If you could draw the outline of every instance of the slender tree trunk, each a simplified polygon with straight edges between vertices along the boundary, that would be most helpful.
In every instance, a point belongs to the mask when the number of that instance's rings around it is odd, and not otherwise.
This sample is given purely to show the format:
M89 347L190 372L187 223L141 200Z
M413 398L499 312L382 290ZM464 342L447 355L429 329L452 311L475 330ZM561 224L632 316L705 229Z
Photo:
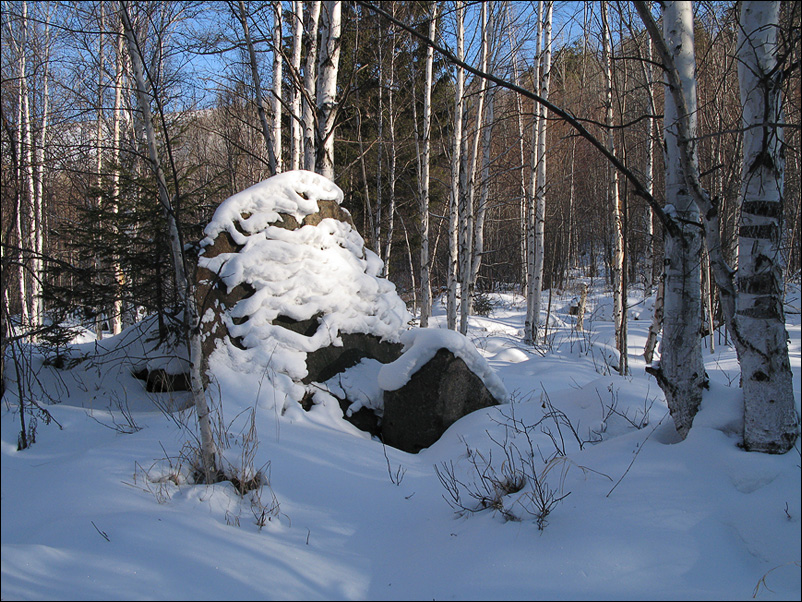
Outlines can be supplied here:
M532 329L533 344L537 344L538 336L538 325L541 306L545 251L546 168L546 143L548 110L539 103L538 134L538 172L535 197L535 249L533 283L533 313L535 317ZM547 1L541 14L543 33L543 41L540 59L540 94L543 99L548 100L550 80L551 60L551 39L553 2Z
M461 204L459 212L460 218L460 332L466 335L471 311L473 291L473 257L476 216L474 198L476 172L480 143L482 137L487 89L486 80L482 79L480 85L476 108L475 129L471 148L464 151L462 157L463 165L460 194ZM480 70L486 73L488 60L488 3L481 3L481 47ZM467 107L464 111L467 123Z
M216 481L219 475L216 446L213 438L210 414L203 383L202 372L204 361L201 345L201 332L194 283L190 280L176 216L164 173L161 166L146 84L140 49L128 12L128 2L120 0L122 20L135 80L137 102L142 115L147 141L149 162L157 182L160 204L166 220L177 289L184 311L184 333L189 352L191 390L199 424L201 439L200 460L205 482L210 483Z
M283 79L282 36L283 23L282 14L282 0L273 0L273 15L274 19L273 30L273 86L271 102L273 157L275 157L276 167L276 173L283 172L282 145L282 113Z
M317 100L318 132L319 147L316 162L316 172L333 181L335 177L334 167L335 161L334 153L335 125L337 110L337 81L341 43L341 16L342 2L338 0L326 0L323 7L321 47L318 69Z
M648 146L646 154L645 177L645 185L650 195L654 193L654 158L656 150L656 143L658 136L656 118L656 105L653 86L653 46L650 38L647 38L647 62L642 62L646 84L649 104L650 116L647 121L648 134ZM646 289L651 290L655 281L655 255L654 214L651 207L647 206L644 218L644 229L646 234L645 281Z
M18 39L13 33L10 22L6 22L10 31L8 36L18 55L17 122L19 129L17 141L17 188L19 201L15 215L15 229L19 250L18 254L19 276L18 282L20 302L20 321L23 329L29 326L31 321L31 315L29 307L29 296L27 283L31 278L27 265L30 254L24 250L30 245L30 234L34 228L34 224L30 223L27 234L23 222L23 183L27 178L26 174L27 140L26 112L24 108L27 102L28 91L27 82L26 42L28 22L27 17L27 2L22 3L23 16ZM33 203L33 198L28 198L29 203Z
M35 185L34 166L34 145L31 104L32 91L29 80L31 76L27 73L25 56L27 43L29 22L27 2L23 2L22 37L20 45L21 58L20 69L20 82L22 115L21 126L21 146L20 161L28 198L28 232L21 231L29 257L26 294L22 298L28 298L30 305L30 325L33 330L38 329L42 323L40 300L41 293L40 260L35 253L38 246L37 240L40 235L40 217Z
M518 134L519 182L519 196L520 214L519 218L520 232L520 263L521 267L520 274L524 288L528 281L527 272L527 246L526 241L527 225L527 199L525 159L524 138L523 105L521 95L515 94L515 103ZM518 52L517 43L513 35L513 28L509 27L509 44L511 51L511 60L513 72L513 82L516 86L520 86L520 73L518 65ZM510 11L510 5L508 1L505 6L508 20L512 18Z
M395 135L396 130L395 97L395 67L396 33L391 25L391 34L389 67L388 106L388 132L390 152L389 167L389 191L390 197L388 201L386 239L383 256L384 258L383 277L389 277L392 245L394 233L394 223L396 199L395 194L397 159L397 153ZM396 4L392 2L391 9L394 14Z
M622 374L626 374L626 341L623 340L625 329L624 293L623 288L624 276L624 244L622 200L619 188L618 171L608 165L608 196L613 218L613 255L612 259L613 301L613 313L615 325L616 346L620 356L618 369ZM608 19L609 3L605 1L602 6L603 50L603 57L605 88L605 122L608 128L607 145L611 153L615 153L615 139L613 125L613 105L612 100L613 84L611 31Z
M380 29L379 34L378 65L378 71L377 75L378 83L377 94L378 98L377 125L376 182L376 202L373 217L373 227L371 234L377 254L381 257L383 250L382 240L383 198L383 164L385 152L384 127L384 90L385 86L384 63L384 31Z
M100 209L105 201L102 194L103 176L103 135L104 87L104 67L105 59L104 54L105 50L103 41L104 35L101 33L98 37L98 69L95 143L96 163L95 181L97 197L93 200L95 208ZM103 335L102 328L104 306L96 308L95 325L96 340L102 340ZM99 30L103 32L105 28L105 22L104 3L99 3ZM97 275L101 275L101 258L96 250L94 254L94 267Z
M427 49L426 66L426 76L424 94L422 147L421 168L419 182L421 234L420 265L421 308L420 323L421 327L427 327L432 308L432 295L430 279L429 238L429 197L432 111L431 104L433 73L433 63L434 51L430 45ZM433 2L429 26L429 38L435 40L437 15L437 4Z
M266 148L268 152L268 163L270 174L275 175L278 169L277 158L274 151L274 147L271 130L267 117L267 109L265 100L262 93L261 80L258 69L257 59L254 46L250 34L246 9L245 5L243 0L238 0L238 16L244 35L249 57L249 63L255 90L257 110L259 117Z
M656 377L664 393L678 433L684 438L687 434L702 400L702 391L707 384L701 348L701 281L702 235L699 211L687 186L685 167L681 159L680 134L677 125L680 115L672 95L666 92L665 98L666 202L678 220L680 235L665 234L665 265L663 327L659 367L652 367L648 371ZM685 105L690 111L689 135L695 135L696 91L692 8L689 1L665 2L663 18L665 42L672 52L681 79ZM695 153L691 164L696 165Z
M293 0L293 30L292 42L293 41L292 63L293 79L295 83L293 88L290 121L291 135L290 170L296 170L301 168L303 152L302 135L302 104L303 92L300 81L302 54L303 28L303 0Z
M458 278L459 238L459 218L460 168L462 148L463 128L464 84L464 67L456 66L455 106L454 111L454 126L451 165L451 185L449 211L449 262L447 286L447 328L456 330L456 321L457 307L456 298ZM464 0L456 0L457 37L457 57L461 62L464 58Z
M777 59L780 2L744 1L741 6L741 24L738 46L738 70L743 119L743 165L741 190L736 315L738 334L744 342L740 353L741 379L744 392L744 445L747 450L782 454L791 449L799 434L799 423L795 408L783 304L784 288L780 248L783 210L784 157L782 121L783 70Z
M362 133L362 112L360 106L360 95L358 89L355 93L355 102L358 106L355 110L356 116L357 139L359 152L359 160L364 191L363 202L363 208L365 240L368 247L378 249L377 242L374 237L375 229L374 215L370 195L370 183L368 177L366 161L367 150L364 147L364 139Z
M33 174L34 184L35 211L37 222L37 231L35 241L35 272L40 282L44 279L44 264L45 238L48 229L46 219L44 189L45 152L48 142L48 133L50 113L50 92L49 84L51 67L50 60L51 47L50 40L50 5L47 5L44 17L45 24L44 39L44 53L42 59L42 105L39 124L38 141L35 145ZM43 320L45 312L44 298L40 295L32 300L36 305L38 314Z
M492 130L495 114L495 94L491 91L487 93L485 124L483 131L482 150L482 167L479 200L476 207L476 217L474 227L474 235L473 254L471 262L471 275L470 279L471 291L474 291L477 285L484 249L484 229L486 217L489 193L491 154Z
M112 132L112 201L113 205L112 210L116 215L119 206L120 194L121 127L122 123L122 88L124 69L124 33L121 26L117 40L115 62L115 99ZM125 284L125 278L118 258L116 256L113 260L113 270L117 288L112 315L111 325L113 334L119 334L123 326L123 309L122 296Z
M526 310L524 330L524 342L533 345L537 344L537 334L539 322L540 302L539 298L540 294L539 283L536 269L537 227L536 197L537 193L538 166L541 159L539 155L540 147L539 143L541 104L537 102L534 107L534 117L532 129L532 158L530 182L527 198L527 267ZM533 85L539 86L540 78L540 58L542 50L543 22L543 0L538 1L538 20L534 64Z
M316 132L317 130L315 106L312 101L316 98L317 83L318 37L319 20L322 6L322 0L311 2L308 21L305 33L306 61L304 71L304 85L305 91L303 103L304 170L315 171L317 148Z

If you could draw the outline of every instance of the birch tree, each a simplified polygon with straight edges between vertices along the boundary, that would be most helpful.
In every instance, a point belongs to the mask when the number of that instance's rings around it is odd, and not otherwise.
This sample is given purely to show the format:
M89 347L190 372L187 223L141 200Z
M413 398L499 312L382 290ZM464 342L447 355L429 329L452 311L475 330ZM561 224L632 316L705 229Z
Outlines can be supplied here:
M25 198L23 182L27 181L26 171L29 167L26 163L26 113L23 107L28 97L26 43L28 22L27 17L27 2L23 2L21 19L11 19L7 12L3 23L7 29L3 38L11 47L16 55L16 128L12 128L4 117L3 123L11 137L10 154L15 168L14 181L14 233L17 243L17 249L14 254L18 269L17 291L20 302L20 322L24 327L30 324L30 317L28 288L26 284L30 278L27 267L29 255L25 248L29 246L30 241L25 229L23 220L24 214L23 202ZM6 291L8 274L6 271L3 278ZM9 321L6 325L10 330L14 328ZM17 27L12 26L16 21Z
M613 298L613 315L615 326L616 344L619 354L619 364L618 369L621 374L627 374L626 326L624 278L624 243L622 201L619 186L618 171L608 164L608 201L613 215L613 258L612 262ZM611 153L615 153L615 136L613 126L613 83L611 31L609 21L609 2L603 2L601 10L602 26L602 47L605 88L605 124L607 128L607 145Z
M271 106L272 128L272 141L273 149L272 154L275 158L275 173L283 172L282 147L282 123L283 69L282 44L282 0L275 0L272 4L273 10L273 72Z
M456 18L457 36L456 42L458 63L456 69L456 77L454 111L454 123L451 164L451 187L449 201L449 263L447 277L447 328L456 330L458 269L459 253L459 219L460 159L463 133L464 79L464 67L460 64L464 59L464 41L465 37L464 22L464 1L456 0L455 14Z
M471 263L470 288L472 298L476 288L484 250L484 240L485 222L487 213L490 178L492 132L495 118L495 95L494 90L486 90L485 115L483 120L484 126L482 130L482 169L480 179L480 191L479 198L476 208L476 216L474 227L473 245ZM496 61L496 15L492 13L492 3L487 3L490 13L486 27L486 50L488 54L487 67L490 72L495 71Z
M200 318L195 294L196 286L189 273L189 268L180 233L178 221L164 172L161 163L150 105L150 101L140 46L128 12L128 2L120 0L119 7L135 82L137 103L140 110L147 143L149 164L157 183L160 205L166 221L177 290L184 311L183 324L184 338L189 353L190 385L200 431L200 462L206 483L215 482L219 477L219 468L216 445L213 438L210 412L205 393L202 374L204 361L201 342ZM154 95L154 99L158 104L158 96Z
M479 145L483 129L484 109L487 92L487 84L485 78L474 78L475 83L478 79L479 88L476 104L474 129L471 147L468 149L469 137L465 136L460 158L462 163L460 175L459 238L460 330L463 335L467 333L469 316L471 309L473 269L472 265L475 230L475 208L474 203L475 181L479 150ZM486 73L488 58L488 2L482 2L480 12L481 41L480 56L480 70ZM467 124L468 108L467 104L463 108L463 122Z
M521 96L517 94L514 96L517 131L517 142L519 169L519 199L520 206L519 223L521 235L520 240L520 246L521 282L525 285L527 281L527 245L526 241L527 227L527 207L526 166L524 142L524 133L523 104ZM520 86L519 50L518 43L514 34L514 28L511 24L512 18L511 3L507 0L505 4L505 15L510 24L508 28L510 50L511 54L510 58L514 85Z
M302 120L302 108L303 90L300 79L302 55L303 29L303 0L293 0L292 27L292 38L293 46L291 62L293 80L295 84L292 93L290 123L291 135L290 158L290 170L296 170L301 168L301 160L303 153Z
M317 93L316 98L319 148L317 149L316 172L334 181L335 124L337 116L337 80L341 47L341 18L342 2L338 0L328 0L323 3L323 10L321 28L321 46L318 67Z
M97 72L97 92L95 138L95 153L96 165L95 180L96 190L94 202L96 211L100 209L104 201L102 193L103 187L103 150L105 133L103 128L104 120L104 105L105 87L104 83L105 57L104 33L98 34ZM103 306L97 308L95 319L95 333L97 340L102 340ZM102 1L98 6L99 10L98 23L100 33L105 31L105 16L104 5ZM101 273L101 259L96 248L94 255L95 270L97 274Z
M431 46L427 47L423 113L422 150L419 185L421 232L420 268L421 304L420 327L428 327L428 320L431 313L432 299L430 276L429 235L429 195L430 173L431 135L432 111L431 106L434 50ZM433 2L430 17L428 34L430 39L435 39L437 15L437 4Z
M125 73L124 50L125 35L120 22L115 51L114 106L112 120L112 163L113 167L111 184L112 204L112 210L115 215L118 211L121 189L120 182L121 172L120 168L122 123L123 117L123 92L122 87ZM118 258L114 256L112 268L117 287L118 293L115 297L111 323L112 334L119 334L123 326L123 314L122 291L125 284L125 278Z
M546 142L548 110L539 102L537 125L537 175L534 186L535 193L534 242L534 256L531 293L532 297L532 312L533 316L531 334L532 344L536 344L539 336L538 325L540 315L545 251L545 221L546 199ZM542 26L542 45L539 59L539 93L543 99L548 100L549 92L551 64L552 28L553 2L548 1L541 5L539 30Z
M316 141L316 105L312 103L316 97L317 83L318 39L319 20L322 6L322 0L311 1L304 36L304 45L306 49L306 58L304 70L304 91L302 112L303 128L303 144L304 152L303 165L305 170L314 172L315 168L317 146Z
M388 127L389 157L389 195L387 211L387 223L385 239L383 250L383 277L389 277L390 269L390 262L394 232L394 224L396 207L397 150L396 143L396 123L397 119L396 104L396 71L395 66L396 60L397 35L394 25L391 25L389 33L389 71L387 80L388 118L387 123ZM395 16L396 3L392 2L390 9Z
M762 2L746 1L741 4L741 26L738 42L738 72L743 118L743 162L740 199L741 215L738 245L737 297L735 306L738 337L743 341L740 352L741 380L744 393L744 445L747 450L780 453L790 450L799 434L798 417L795 410L783 304L783 277L780 247L784 198L783 187L785 165L783 150L783 66L778 60L778 35L780 2Z
M645 3L636 1L636 7L662 59L670 93L678 110L677 137L687 185L703 218L704 233L713 273L720 292L720 302L727 327L733 339L741 367L744 396L744 447L751 450L772 453L784 453L791 449L799 436L799 418L795 411L785 335L779 345L776 337L761 330L771 325L784 332L784 318L780 296L782 292L781 273L775 266L778 255L772 252L777 226L782 216L782 154L773 155L780 146L780 112L782 95L779 88L769 95L783 74L776 56L776 7L771 3L745 3L741 14L740 61L739 76L743 90L744 119L757 133L755 138L744 136L744 172L741 203L756 203L746 208L745 222L741 224L739 261L754 262L765 270L756 276L749 266L735 278L735 271L724 261L720 236L718 210L701 183L693 158L694 138L690 129L691 114L686 104L681 74ZM764 167L773 185L763 191L760 172ZM746 194L754 194L753 182L761 198L748 200ZM758 57L766 62L757 63Z
M526 313L524 323L524 342L532 345L536 344L540 309L539 302L539 279L535 268L536 264L537 242L537 219L536 204L539 155L539 124L541 103L536 103L533 112L532 139L532 157L530 183L527 196L526 223L526 241L527 245L526 270ZM543 24L543 1L539 0L538 5L537 34L535 49L533 84L537 86L540 80L540 57L542 46Z
M663 334L660 346L660 363L648 369L658 380L666 396L667 403L678 432L682 437L686 436L701 403L703 390L707 384L701 348L701 277L702 237L699 210L686 183L685 165L680 156L683 151L679 142L680 133L677 124L680 117L673 95L668 92L665 96L664 125L667 210L674 216L679 226L679 235L666 234L664 244L665 261L663 319ZM689 112L688 135L694 137L696 130L696 91L693 17L691 1L671 1L664 3L663 20L663 34L667 47L672 50L674 62L680 76L685 105ZM688 149L692 154L689 164L692 169L697 169L695 150Z

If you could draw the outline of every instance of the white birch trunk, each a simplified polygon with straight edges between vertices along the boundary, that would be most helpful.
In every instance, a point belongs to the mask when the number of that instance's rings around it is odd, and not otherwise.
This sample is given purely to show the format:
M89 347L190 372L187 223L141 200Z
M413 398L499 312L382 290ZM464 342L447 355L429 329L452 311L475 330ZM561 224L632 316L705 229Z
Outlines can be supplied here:
M282 1L274 0L273 5L274 24L273 29L273 86L271 102L273 156L274 154L276 162L276 173L283 172L282 135L282 107L283 85L283 60L281 52L282 44Z
M102 195L103 155L103 120L104 98L104 64L105 60L104 53L103 34L98 35L98 69L95 143L96 163L96 181L97 197L94 202L97 209L102 207L104 200ZM95 321L95 334L97 340L102 340L102 321L104 307L97 307ZM99 9L99 28L102 33L105 28L105 20L104 5L100 2ZM101 259L94 250L94 266L97 273L101 274Z
M334 156L335 126L337 103L337 81L341 43L341 16L342 2L338 0L328 0L324 2L322 20L321 51L319 56L317 94L318 139L321 143L317 154L316 171L330 180L334 180Z
M300 81L302 54L303 26L303 0L293 0L293 44L292 63L293 79L295 83L293 88L290 119L291 133L290 170L296 170L301 168L303 151L302 144L302 92Z
M27 68L25 50L27 30L27 2L23 2L23 16L19 39L15 40L10 22L6 22L9 28L9 37L18 55L18 73L19 81L17 91L17 122L19 130L17 144L17 155L18 165L17 178L21 186L26 177L26 114L25 107L28 93L26 72ZM24 197L21 187L18 194L20 203L15 214L15 227L19 249L18 257L19 263L19 293L21 306L20 319L23 330L30 324L31 316L29 305L28 282L31 278L26 267L27 259L24 249L30 244L30 233L34 227L33 223L30 224L27 233L23 223L23 210L22 201ZM33 203L32 197L28 202Z
M375 242L376 253L381 256L383 252L382 237L383 201L383 162L386 151L386 146L384 138L384 92L385 84L384 61L384 46L383 31L379 31L378 65L378 91L377 131L376 142L377 146L376 161L376 203L373 218L373 226L372 235Z
M420 254L420 273L421 303L420 326L427 327L432 307L432 295L430 279L429 238L429 197L431 130L431 105L434 51L431 46L427 46L426 68L423 113L423 143L419 191L420 195L421 243ZM437 3L432 5L428 35L430 39L434 40L436 35Z
M389 192L386 240L383 252L384 265L382 274L385 278L389 277L391 254L394 230L395 206L396 202L395 193L397 158L397 151L395 143L396 119L395 110L395 64L396 36L395 31L391 29L390 59L389 66L388 107L388 135L390 148L389 169ZM391 4L391 11L395 14L395 3Z
M112 194L113 212L117 214L120 194L120 168L121 150L120 146L122 118L122 87L124 68L123 50L124 34L121 30L117 40L115 63L115 100L113 117L112 138L113 167L112 176ZM118 258L113 258L113 271L118 290L114 303L111 322L112 334L120 334L123 324L122 318L123 314L122 292L125 285L125 278Z
M42 59L42 103L39 126L38 139L34 146L34 162L32 171L34 190L34 211L36 218L34 257L34 269L40 294L33 298L33 303L36 309L35 313L38 317L40 325L43 320L45 311L44 300L41 294L41 283L44 277L44 244L47 225L45 220L44 199L44 178L45 150L47 143L49 116L50 40L50 6L45 14L44 53Z
M646 157L645 175L645 184L647 192L652 196L654 192L654 157L656 150L656 119L652 116L656 115L656 106L653 87L653 45L649 38L647 44L647 61L643 65L649 103L649 108L651 115L647 121L648 127L648 145ZM644 228L646 236L645 283L647 290L652 288L655 278L654 267L655 256L654 215L652 207L647 205L644 220Z
M534 318L532 325L532 337L533 345L537 343L539 334L538 325L542 302L542 290L545 250L545 214L546 192L546 144L548 111L542 104L538 104L538 147L537 154L538 158L537 167L538 172L535 191L535 215L534 252L532 297L532 311ZM540 56L539 83L540 95L544 100L548 100L550 81L551 59L551 41L553 2L547 1L543 7L545 11L541 16L543 35L541 52Z
M680 116L673 96L666 92L664 119L667 212L678 221L680 236L665 235L665 267L663 321L663 335L660 345L660 365L649 370L657 379L664 393L677 431L683 438L687 435L702 399L702 391L707 383L701 348L701 270L702 236L699 211L686 182L686 172L681 155L680 132L677 125ZM690 116L689 135L694 136L696 129L696 89L692 7L690 1L671 1L665 3L663 17L665 43L671 51L681 80L685 103ZM690 161L696 166L695 152Z
M527 257L526 282L526 311L524 327L524 342L531 345L536 344L539 319L539 309L540 305L538 284L535 266L536 260L536 200L539 157L539 124L541 112L541 105L537 102L534 107L534 116L532 128L532 159L530 181L527 197L526 224ZM538 86L540 81L540 58L542 45L543 25L543 0L538 1L538 20L534 64L533 85Z
M317 145L316 140L316 109L313 103L316 96L317 83L318 37L319 20L322 6L322 0L317 0L311 3L309 14L309 18L304 36L307 55L304 70L304 88L305 92L303 98L303 138L304 158L303 163L305 171L315 171Z
M154 126L152 119L139 46L128 13L127 1L120 1L121 14L136 85L137 102L142 115L147 141L149 160L158 185L160 203L166 219L177 290L184 309L185 339L188 347L190 368L190 384L200 430L200 461L206 483L217 481L219 477L216 446L214 442L209 409L203 384L202 371L204 360L201 345L201 333L194 284L188 277L186 262L177 222L164 173L161 167Z
M482 137L485 101L487 92L487 81L482 78L477 102L474 135L471 149L463 154L462 160L466 162L466 167L462 172L460 219L460 332L466 335L471 311L473 291L473 260L475 225L476 220L474 198L476 170L479 152L479 143ZM480 67L481 72L487 72L488 54L488 3L484 1L481 5L481 44Z
M41 278L42 264L41 259L37 254L37 250L40 246L39 240L42 235L41 230L41 211L40 200L36 196L34 153L33 120L31 108L32 96L27 74L22 81L24 88L23 102L24 122L23 131L25 143L24 148L25 179L27 187L29 202L29 231L27 244L31 254L30 266L31 274L29 282L29 287L31 310L30 317L32 329L38 329L43 322L41 299ZM27 15L27 1L25 4L24 15ZM27 29L27 16L23 16L26 22Z
M525 287L527 280L527 246L526 241L527 201L524 137L523 106L521 95L515 95L517 125L518 129L518 152L520 168L519 174L520 216L520 248L521 280ZM518 53L517 42L513 35L513 28L509 26L509 44L511 51L511 60L513 72L513 82L516 86L520 86L520 71L518 65ZM508 20L512 18L510 11L510 2L506 2L505 7Z
M619 362L618 369L621 374L626 374L626 355L624 299L623 283L624 279L623 269L624 251L623 218L619 185L618 171L608 164L608 197L613 216L613 240L614 244L612 268L613 294L613 314L615 326L616 347L619 353ZM611 32L608 19L609 3L605 1L602 6L603 46L603 62L605 85L605 122L608 128L607 145L609 151L615 154L615 139L613 127L613 108L612 53Z
M736 309L735 319L739 335L747 343L740 352L741 378L744 395L744 446L748 450L772 453L784 453L791 449L799 434L799 423L795 409L782 296L784 291L780 249L782 227L784 163L782 121L783 70L777 64L777 44L780 3L746 1L742 3L738 47L738 71L743 118L743 169L742 174Z
M482 145L482 165L479 200L476 207L476 217L474 227L474 239L470 281L471 291L475 290L478 282L478 278L484 251L484 226L486 219L489 191L491 155L492 129L495 116L495 94L490 90L487 94ZM490 66L491 72L494 66Z
M449 262L447 286L447 328L456 330L457 305L456 300L458 276L459 230L460 158L461 158L463 122L462 118L464 101L464 68L457 66L456 71L455 103L454 114L454 128L451 165L451 186L449 208ZM457 57L460 61L464 61L464 4L463 0L457 0L456 5L457 35Z
M30 260L28 264L29 268L27 292L30 304L30 325L33 330L38 329L42 323L40 300L41 294L40 275L41 263L36 254L38 236L40 228L38 206L36 195L34 168L34 140L33 136L31 102L31 92L25 58L29 20L27 2L23 2L23 31L20 46L21 57L20 78L22 111L21 132L21 147L22 151L19 158L21 164L29 202L28 207L28 233L22 232L24 242L22 246L27 247Z

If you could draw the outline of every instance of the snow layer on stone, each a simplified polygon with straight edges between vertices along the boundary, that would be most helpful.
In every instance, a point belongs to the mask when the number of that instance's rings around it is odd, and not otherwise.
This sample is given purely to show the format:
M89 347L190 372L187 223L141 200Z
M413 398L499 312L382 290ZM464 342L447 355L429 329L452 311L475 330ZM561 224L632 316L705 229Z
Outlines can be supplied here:
M294 171L278 175L233 196L221 204L206 231L208 237L202 245L214 244L214 236L224 231L229 233L242 248L237 252L220 254L211 258L200 255L199 265L217 273L229 292L244 282L254 288L254 294L238 302L224 317L230 336L239 338L247 349L234 352L244 368L283 373L298 381L306 376L305 354L332 345L342 345L341 334L352 333L370 334L389 341L397 341L411 317L391 282L379 276L383 264L376 254L364 247L364 241L350 224L331 218L323 219L318 225L289 230L271 224L279 219L278 212L293 214L298 220L318 210L316 200L342 201L343 193L334 183L312 172ZM312 336L306 336L272 323L279 315L300 321L318 318L318 328ZM242 214L250 215L241 222Z
M468 338L458 332L446 329L418 328L405 331L400 339L404 347L401 357L394 362L382 366L379 372L379 385L382 390L389 391L397 390L403 387L417 371L433 358L440 349L446 349L464 361L470 370L480 378L494 397L501 402L507 401L509 395L502 381Z
M300 222L305 216L318 212L317 200L332 200L340 204L343 199L343 192L336 184L318 174L309 171L297 170L276 175L230 197L219 206L205 230L206 237L200 245L205 246L212 243L220 232L227 231L237 244L244 244L248 235L262 230L268 225L281 220L279 213L291 215Z
M347 399L353 401L346 412L349 417L364 407L373 410L377 415L381 416L383 412L383 393L378 384L378 374L383 364L374 359L364 358L358 363L324 383L327 389L333 394L343 399Z

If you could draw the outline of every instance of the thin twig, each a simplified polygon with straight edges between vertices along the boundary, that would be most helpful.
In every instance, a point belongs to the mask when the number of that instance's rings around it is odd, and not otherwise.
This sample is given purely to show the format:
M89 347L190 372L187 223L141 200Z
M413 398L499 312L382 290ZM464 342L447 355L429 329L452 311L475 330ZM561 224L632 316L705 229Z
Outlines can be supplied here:
M615 484L605 497L609 497L613 491L628 473L638 455L643 448L646 442L654 432L662 423L665 418L670 413L666 412L666 413L649 433L640 445L638 449L635 453L629 465L621 477Z

